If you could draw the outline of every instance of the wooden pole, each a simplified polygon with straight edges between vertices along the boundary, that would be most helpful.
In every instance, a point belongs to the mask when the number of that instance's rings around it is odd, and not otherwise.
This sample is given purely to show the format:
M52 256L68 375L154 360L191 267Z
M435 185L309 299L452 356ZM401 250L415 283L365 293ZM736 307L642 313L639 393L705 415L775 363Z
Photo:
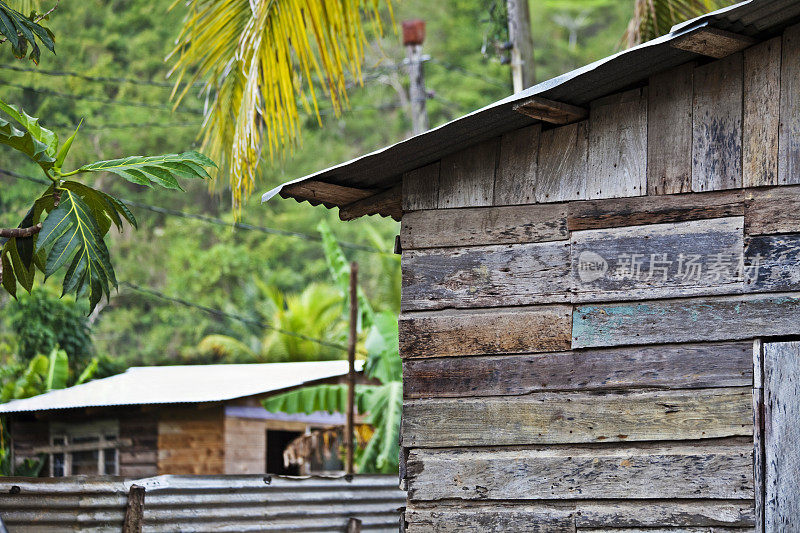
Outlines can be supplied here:
M427 131L429 127L426 108L427 92L425 88L423 65L425 59L422 54L422 45L425 35L425 24L423 20L416 19L402 22L403 36L403 43L406 48L410 85L409 92L413 134L416 135Z
M511 61L513 90L515 94L535 84L535 75L534 52L531 30L529 4L528 0L507 0L509 39L512 45L511 54Z
M347 405L345 439L346 453L346 460L345 469L347 474L354 474L353 462L354 441L354 410L355 388L355 350L357 338L358 307L357 290L357 286L358 266L357 262L352 262L350 268L350 305L348 355L349 368L347 380L348 386Z
M129 490L128 499L122 533L142 533L145 492L145 487L140 486L133 484Z

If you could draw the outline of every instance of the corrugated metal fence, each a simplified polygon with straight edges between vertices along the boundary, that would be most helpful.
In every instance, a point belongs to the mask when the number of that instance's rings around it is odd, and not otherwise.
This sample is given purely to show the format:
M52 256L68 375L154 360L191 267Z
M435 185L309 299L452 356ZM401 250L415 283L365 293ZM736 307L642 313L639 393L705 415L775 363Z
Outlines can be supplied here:
M235 476L164 476L136 480L108 477L33 478L0 478L0 515L10 533L80 531L121 532L128 498L128 489L133 484L145 487L144 532L190 532L213 531L238 532L261 531L344 531L350 517L361 519L363 531L398 531L401 507L405 506L405 492L399 490L396 476L368 475L334 478L293 478L257 475Z

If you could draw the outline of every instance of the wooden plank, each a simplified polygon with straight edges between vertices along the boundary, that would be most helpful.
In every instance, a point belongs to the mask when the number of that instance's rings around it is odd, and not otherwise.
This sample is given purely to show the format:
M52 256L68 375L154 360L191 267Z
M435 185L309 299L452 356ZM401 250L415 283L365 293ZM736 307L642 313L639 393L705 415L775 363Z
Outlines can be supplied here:
M617 94L592 102L589 126L589 151L587 167L587 199L639 196L647 194L646 179L647 145L647 87Z
M798 491L798 473L800 473L800 414L800 342L764 343L764 407L765 429L764 439L766 475L765 514L765 524L764 528L765 532L791 531L797 527L797 519L800 514L800 491Z
M401 204L402 192L402 183L388 189L339 208L339 215L340 219L346 221L353 220L362 216L378 214L382 216L388 216L398 221L402 218L402 208Z
M400 354L404 358L485 354L545 352L569 349L572 306L561 305L487 310L474 310L401 314L399 320L400 342Z
M378 192L373 189L365 189L350 187L313 180L307 180L286 186L281 190L280 195L285 198L292 198L317 202L330 203L339 206L346 205L369 196Z
M576 306L573 318L572 349L605 346L634 345L707 341L750 339L762 336L786 335L798 332L797 317L800 313L800 293L780 293L767 295L748 295L696 298L625 303L616 303Z
M728 294L743 291L741 261L743 246L743 216L695 221L572 232L572 290L575 302L627 300L713 294Z
M783 35L782 46L780 102L780 120L778 170L778 184L800 184L800 25L795 25L785 30Z
M425 210L406 213L402 221L400 237L403 250L430 248L542 242L568 239L567 222L567 204L535 204L537 205L470 208L443 210Z
M560 500L587 499L660 499L675 498L744 499L753 497L752 450L750 444L721 445L664 445L641 447L604 447L600 448L552 447L538 449L442 450L413 449L409 457L409 499L413 501L449 499L476 500L526 500L537 499Z
M568 241L547 242L511 245L419 250L413 250L402 253L403 279L401 309L405 311L437 309L448 307L467 308L538 304L568 302L570 298L570 246Z
M540 143L538 176L535 195L537 202L544 203L583 199L587 198L586 191L586 175L588 152L588 120L569 125L544 131L540 134Z
M423 209L436 209L438 205L440 162L438 162L407 172L403 176L402 203L403 211L413 211Z
M567 229L571 231L654 224L744 215L744 194L740 191L716 191L704 193L693 193L653 197L649 196L589 201L571 202L568 205Z
M673 69L651 76L649 82L647 125L647 190L649 195L675 194L691 191L692 105L694 63L690 62Z
M440 169L438 208L489 206L493 204L495 174L499 144L499 138L494 138L461 151L448 155L441 160Z
M122 533L141 533L143 528L144 518L145 492L145 487L134 484L130 486L122 529Z
M715 28L704 26L670 41L670 45L676 48L715 58L723 58L740 51L755 44L757 40L751 37Z
M601 528L597 529L593 528L581 528L576 531L583 533L752 533L754 528L748 528L708 527L668 527L666 528Z
M766 471L765 464L765 455L764 438L765 434L764 405L763 374L764 367L763 362L763 343L760 338L753 341L753 364L754 368L753 399L754 425L754 473L756 528L757 533L764 533L764 522L766 488L765 475Z
M778 147L780 112L781 37L777 37L747 49L744 53L744 63L743 82L744 86L743 121L743 187L749 187L771 185L778 185Z
M800 289L800 234L757 236L748 238L745 254L745 274L748 291L757 292L786 292Z
M406 400L403 414L402 445L410 447L483 446L554 444L665 440L686 440L745 435L752 438L752 408L751 387L612 393L539 393L518 397L460 398L440 398L429 400Z
M585 119L589 112L584 108L539 97L533 97L513 106L514 111L545 122L562 125L579 121Z
M690 388L748 386L752 384L752 342L735 342L682 345L667 345L603 349L537 354L471 357L465 357L454 361L449 358L406 360L403 366L404 395L407 399L434 397L466 397L520 395L543 391L625 389L643 387Z
M537 177L538 154L541 125L538 124L504 134L501 138L499 160L494 188L494 205L514 205L535 203L535 188Z
M742 187L742 100L743 60L741 54L735 54L722 59L696 68L694 74L693 113L692 188L694 192L735 188Z
M733 502L724 500L714 501L678 501L660 502L624 501L597 503L582 503L577 506L576 525L581 528L602 527L660 527L711 526L752 527L754 523L754 509L752 501Z
M759 190L746 190L745 195L745 231L747 235L755 235L789 233L800 233L800 217L795 215L800 211L800 186L780 186L774 188Z
M423 508L408 509L405 514L408 533L505 533L511 531L523 531L531 533L575 533L574 509L563 505L540 504L538 505L498 505L474 507L445 507L441 505L433 509Z

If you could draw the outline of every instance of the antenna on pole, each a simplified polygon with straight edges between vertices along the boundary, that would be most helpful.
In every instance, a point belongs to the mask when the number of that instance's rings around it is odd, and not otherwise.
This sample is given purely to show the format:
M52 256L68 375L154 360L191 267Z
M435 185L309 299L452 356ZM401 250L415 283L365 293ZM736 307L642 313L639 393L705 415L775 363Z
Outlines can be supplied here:
M429 129L426 107L427 93L424 80L423 64L428 58L422 55L422 45L425 38L425 21L420 19L402 21L403 41L407 56L406 63L408 67L410 82L409 92L412 124L412 131L414 135L422 133Z

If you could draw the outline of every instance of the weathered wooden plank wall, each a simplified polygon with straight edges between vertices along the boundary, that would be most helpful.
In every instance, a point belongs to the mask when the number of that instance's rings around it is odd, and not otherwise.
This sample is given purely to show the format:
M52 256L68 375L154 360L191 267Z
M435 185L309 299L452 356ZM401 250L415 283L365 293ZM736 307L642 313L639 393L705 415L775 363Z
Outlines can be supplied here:
M760 362L754 363L754 339L800 334L800 187L786 186L800 181L800 60L799 25L777 37L715 61L692 62L649 78L649 84L591 102L587 120L557 127L534 125L466 149L404 177L403 284L400 347L404 363L404 409L401 436L409 498L407 531L503 531L762 531L764 515L756 512L766 474L759 432L764 424L761 396L779 406L796 382L762 380ZM776 506L796 512L793 500ZM789 453L776 445L774 454Z

